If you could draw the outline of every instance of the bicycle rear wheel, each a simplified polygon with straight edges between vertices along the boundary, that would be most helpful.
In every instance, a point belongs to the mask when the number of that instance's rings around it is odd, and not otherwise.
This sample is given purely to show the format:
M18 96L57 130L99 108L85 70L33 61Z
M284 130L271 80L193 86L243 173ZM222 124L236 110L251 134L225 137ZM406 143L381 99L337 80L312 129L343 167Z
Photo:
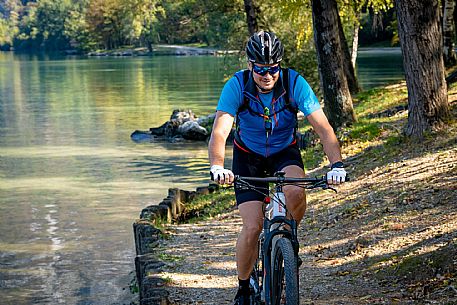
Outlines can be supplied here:
M282 304L291 305L299 305L299 293L298 274L297 261L295 257L293 248L290 240L286 238L279 238L277 241L272 254L272 268L271 272L272 286L272 305L278 305Z

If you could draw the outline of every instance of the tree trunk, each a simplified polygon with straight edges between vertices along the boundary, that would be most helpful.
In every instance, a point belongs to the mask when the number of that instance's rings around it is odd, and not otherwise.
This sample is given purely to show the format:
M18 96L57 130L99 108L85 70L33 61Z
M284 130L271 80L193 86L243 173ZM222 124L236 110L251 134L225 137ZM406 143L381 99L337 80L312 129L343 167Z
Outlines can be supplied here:
M443 43L444 47L443 51L444 59L445 66L448 67L452 66L456 64L456 55L454 49L454 20L453 16L455 7L455 0L445 0L443 4L444 5L443 22Z
M442 125L449 111L443 59L442 38L440 27L438 0L395 0L397 14L399 35L403 57L404 67L408 93L408 121L405 132L409 136L421 139L425 131L431 130Z
M454 8L453 17L454 27L453 25L454 31L454 35L457 36L457 10L455 6Z
M247 22L248 30L251 37L257 30L258 29L256 17L254 2L253 0L244 0Z
M360 27L360 23L359 22L355 22L354 24L353 37L352 49L351 56L351 62L354 70L355 72L356 66L356 62L358 49L359 31ZM357 19L359 19L359 16L357 16Z
M312 4L314 31L314 37L317 53L320 80L323 91L325 105L324 110L333 128L336 129L346 124L350 124L355 121L351 95L349 89L346 75L344 69L344 65L345 57L338 26L339 20L337 5L335 0L313 0ZM347 45L343 46L347 49Z
M344 32L342 24L341 19L338 13L338 9L336 6L337 13L338 31L340 42L341 48L344 56L343 59L344 68L344 72L346 76L349 89L350 93L352 94L359 93L360 89L355 73L355 69L352 63L352 59Z

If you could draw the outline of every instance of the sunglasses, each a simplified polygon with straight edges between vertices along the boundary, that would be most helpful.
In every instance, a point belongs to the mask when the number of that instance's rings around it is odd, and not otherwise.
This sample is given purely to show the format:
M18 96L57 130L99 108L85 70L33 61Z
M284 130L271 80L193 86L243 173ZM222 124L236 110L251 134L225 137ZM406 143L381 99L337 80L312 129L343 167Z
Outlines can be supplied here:
M253 71L257 74L264 76L268 73L271 75L273 75L280 71L280 65L272 66L266 66L260 67L256 65L253 65Z

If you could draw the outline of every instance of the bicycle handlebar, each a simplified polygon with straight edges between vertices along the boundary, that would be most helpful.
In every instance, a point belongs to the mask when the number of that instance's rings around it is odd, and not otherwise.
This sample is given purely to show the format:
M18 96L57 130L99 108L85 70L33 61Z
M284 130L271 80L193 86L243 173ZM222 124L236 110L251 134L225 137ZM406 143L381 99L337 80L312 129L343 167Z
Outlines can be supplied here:
M297 183L310 184L314 184L322 182L326 182L327 180L325 176L319 177L309 178L303 178L281 177L277 176L273 177L262 177L264 178L256 177L245 177L236 175L234 180L235 182L239 181L252 182L275 183Z
M317 177L311 178L310 177L302 178L285 177L282 172L282 175L278 175L273 177L245 177L237 175L235 176L234 183L235 187L242 187L250 189L255 189L256 187L248 184L250 182L273 183L277 185L296 184L294 185L300 186L307 189L312 189L317 188L328 189L337 192L333 185L328 185L326 176ZM349 177L347 177L346 181L349 181Z

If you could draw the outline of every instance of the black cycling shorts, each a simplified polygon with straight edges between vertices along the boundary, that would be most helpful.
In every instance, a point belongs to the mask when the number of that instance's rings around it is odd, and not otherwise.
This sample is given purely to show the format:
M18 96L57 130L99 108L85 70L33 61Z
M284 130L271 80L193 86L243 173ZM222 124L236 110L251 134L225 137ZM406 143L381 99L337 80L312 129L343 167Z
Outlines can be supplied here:
M238 147L235 143L233 146L233 153L232 170L235 175L247 177L260 177L273 176L275 172L279 171L290 165L296 165L303 169L304 167L298 145L294 144L289 146L281 151L268 157L265 157ZM266 196L253 190L239 190L235 188L236 201L238 205L248 201L263 201ZM268 183L251 183L264 189L268 189Z

